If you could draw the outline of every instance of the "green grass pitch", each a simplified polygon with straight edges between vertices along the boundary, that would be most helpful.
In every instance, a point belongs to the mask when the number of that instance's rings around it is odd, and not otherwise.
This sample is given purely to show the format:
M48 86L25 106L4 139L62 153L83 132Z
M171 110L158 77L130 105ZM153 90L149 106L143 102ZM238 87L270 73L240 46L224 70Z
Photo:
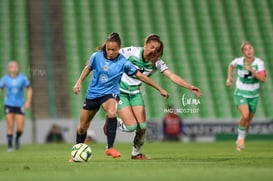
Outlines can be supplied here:
M249 141L245 143L247 147L244 151L239 153L235 151L235 143L227 141L226 142L204 143L146 143L143 148L143 152L152 157L152 160L143 161L130 159L131 144L126 144L116 143L116 147L121 153L123 157L115 159L105 156L105 144L94 144L90 145L93 151L93 156L89 162L83 163L69 163L68 161L72 144L22 145L21 150L7 153L5 145L0 145L0 181L28 181L32 180L43 181L52 181L57 180L76 181L85 180L100 181L104 180L111 181L135 180L140 181L163 181L179 180L183 181L196 180L228 180L237 180L241 181L245 180L249 181L256 180L262 181L267 180L273 180L273 141Z

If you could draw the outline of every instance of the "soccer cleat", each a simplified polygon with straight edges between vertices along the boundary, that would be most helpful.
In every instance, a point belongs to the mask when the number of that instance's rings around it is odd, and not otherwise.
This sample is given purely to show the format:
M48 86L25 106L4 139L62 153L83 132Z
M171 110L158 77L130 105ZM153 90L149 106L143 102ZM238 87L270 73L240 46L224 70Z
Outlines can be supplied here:
M70 163L74 163L75 162L71 157L69 160Z
M7 151L8 153L9 151L9 153L13 151L13 149L12 148L8 148Z
M106 155L108 156L112 156L114 158L120 157L121 155L116 149L112 147L113 148L108 148L106 151Z
M134 156L133 154L131 157L131 159L140 160L149 160L152 158L150 157L149 157L141 153L139 153L139 154Z
M238 151L243 151L241 150L245 148L244 142L244 139L238 139L236 142L236 146L237 144L236 149Z

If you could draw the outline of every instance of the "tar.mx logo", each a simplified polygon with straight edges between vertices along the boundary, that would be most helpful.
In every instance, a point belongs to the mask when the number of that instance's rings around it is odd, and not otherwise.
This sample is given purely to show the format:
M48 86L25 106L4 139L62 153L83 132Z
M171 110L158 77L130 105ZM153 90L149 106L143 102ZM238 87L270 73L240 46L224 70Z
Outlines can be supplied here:
M181 99L181 102L184 107L190 105L197 105L201 104L200 100L199 99L191 98L187 98L185 94L184 93Z

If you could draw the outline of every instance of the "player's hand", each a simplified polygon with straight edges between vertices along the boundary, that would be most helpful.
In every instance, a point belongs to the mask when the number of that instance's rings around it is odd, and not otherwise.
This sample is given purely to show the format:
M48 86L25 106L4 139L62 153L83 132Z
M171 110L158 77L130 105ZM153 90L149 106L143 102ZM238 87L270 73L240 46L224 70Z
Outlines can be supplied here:
M31 103L27 101L24 106L24 107L26 110L30 108L31 104Z
M232 85L233 81L232 79L228 78L226 81L226 86L228 86L228 87Z
M163 89L162 89L159 91L161 96L162 96L166 99L168 99L169 96L167 91Z
M251 73L251 74L255 75L256 71L250 66L251 65L245 64L245 69Z
M73 88L73 92L77 95L80 93L81 85L81 84L77 82Z
M201 97L202 94L201 91L198 87L192 86L191 87L191 92L195 94L197 97Z

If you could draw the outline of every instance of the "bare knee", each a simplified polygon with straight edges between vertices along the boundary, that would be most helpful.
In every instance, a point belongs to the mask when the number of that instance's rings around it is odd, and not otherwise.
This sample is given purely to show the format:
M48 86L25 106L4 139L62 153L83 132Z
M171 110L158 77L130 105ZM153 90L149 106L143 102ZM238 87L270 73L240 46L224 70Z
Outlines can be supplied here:
M110 118L115 118L116 116L116 111L109 111L111 110L107 111L107 117Z
M243 121L248 122L249 119L249 115L247 114L243 114L242 113L241 118Z

